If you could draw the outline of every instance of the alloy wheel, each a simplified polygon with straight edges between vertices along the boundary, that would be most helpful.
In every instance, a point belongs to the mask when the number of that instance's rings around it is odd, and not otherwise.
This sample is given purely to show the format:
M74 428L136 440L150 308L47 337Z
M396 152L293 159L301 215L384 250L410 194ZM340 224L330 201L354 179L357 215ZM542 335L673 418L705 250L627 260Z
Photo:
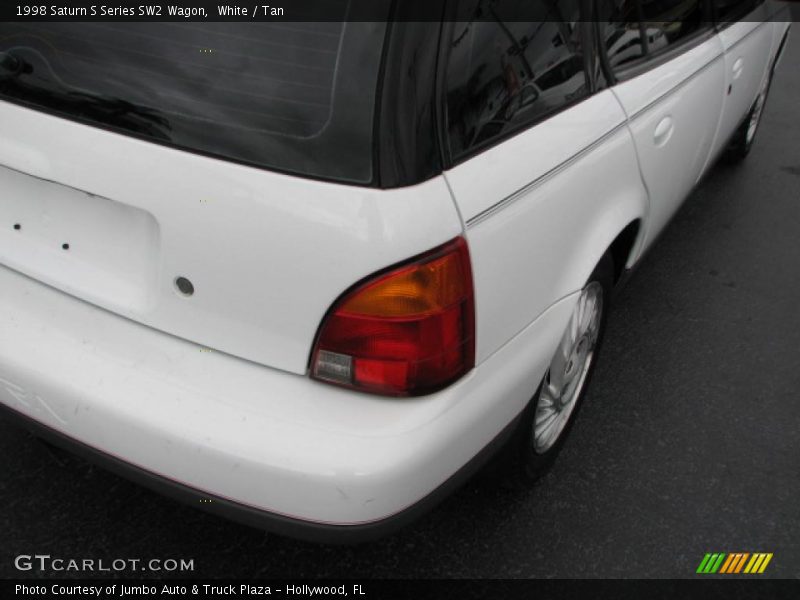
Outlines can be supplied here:
M603 287L598 281L593 281L582 290L572 314L569 323L547 372L537 400L534 419L533 436L534 448L537 453L542 454L548 450L556 443L567 424L585 384L594 356L594 352L598 341L603 309Z

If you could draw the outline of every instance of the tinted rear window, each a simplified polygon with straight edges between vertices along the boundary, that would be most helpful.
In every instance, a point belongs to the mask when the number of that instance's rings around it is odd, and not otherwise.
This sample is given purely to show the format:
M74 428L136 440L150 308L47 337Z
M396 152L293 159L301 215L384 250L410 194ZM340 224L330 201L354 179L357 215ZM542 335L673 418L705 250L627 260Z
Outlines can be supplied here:
M385 23L104 23L0 23L0 49L3 65L0 75L0 97L65 116L184 148L257 165L315 177L363 183L372 180L372 138L374 105Z

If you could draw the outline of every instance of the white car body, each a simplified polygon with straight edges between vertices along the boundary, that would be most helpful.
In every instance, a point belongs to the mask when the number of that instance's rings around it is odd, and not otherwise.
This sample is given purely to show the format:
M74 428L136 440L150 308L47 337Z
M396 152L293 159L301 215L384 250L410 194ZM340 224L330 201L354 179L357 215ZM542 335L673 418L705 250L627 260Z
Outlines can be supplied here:
M631 236L623 267L632 268L724 147L754 101L774 62L789 23L768 20L732 24L642 73L611 86L418 185L386 190L306 179L163 146L1 101L0 111L0 403L80 445L182 487L191 496L242 509L248 516L275 515L297 536L304 524L329 526L334 536L382 524L422 501L459 472L517 418L541 380L568 321L578 293L599 259L626 230ZM476 336L475 367L447 388L416 398L378 397L329 385L309 378L309 358L319 326L333 302L357 281L459 236L468 241L474 279ZM182 275L191 279L196 291L191 298L176 292L174 281ZM39 223L27 237L26 220Z

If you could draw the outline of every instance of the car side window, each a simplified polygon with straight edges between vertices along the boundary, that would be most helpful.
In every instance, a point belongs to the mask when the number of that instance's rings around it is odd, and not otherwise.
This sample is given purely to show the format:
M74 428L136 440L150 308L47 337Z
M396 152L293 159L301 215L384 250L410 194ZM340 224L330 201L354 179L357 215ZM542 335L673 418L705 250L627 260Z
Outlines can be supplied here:
M640 0L643 20L646 28L649 52L653 53L661 49L680 42L703 28L704 24L703 0Z
M763 0L713 0L716 21L719 23L729 23L734 22L744 17L758 6L763 3Z
M610 66L615 69L622 68L643 58L653 56L668 48L675 46L705 28L705 16L702 0L597 0L597 15L600 28L600 34L604 42Z
M640 23L640 16L641 12L637 2L629 0L598 0L597 5L599 30L599 34L604 43L610 66L615 69L637 60L645 56L644 29Z
M446 99L449 146L452 157L457 159L532 124L589 94L581 44L579 0L497 0L490 3L480 0L460 2L458 17L452 28L446 72ZM536 22L522 22L516 18L524 7L524 14L540 17Z

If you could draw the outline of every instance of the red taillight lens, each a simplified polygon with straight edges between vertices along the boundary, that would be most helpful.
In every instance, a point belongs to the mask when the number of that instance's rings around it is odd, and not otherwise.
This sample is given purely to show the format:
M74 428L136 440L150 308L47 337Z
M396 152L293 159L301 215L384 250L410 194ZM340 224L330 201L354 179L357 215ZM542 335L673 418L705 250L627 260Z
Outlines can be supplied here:
M314 378L370 392L400 396L426 394L446 386L472 368L474 364L474 297L468 246L462 237L421 256L412 262L376 276L345 294L335 305L322 325L312 357L311 372Z

